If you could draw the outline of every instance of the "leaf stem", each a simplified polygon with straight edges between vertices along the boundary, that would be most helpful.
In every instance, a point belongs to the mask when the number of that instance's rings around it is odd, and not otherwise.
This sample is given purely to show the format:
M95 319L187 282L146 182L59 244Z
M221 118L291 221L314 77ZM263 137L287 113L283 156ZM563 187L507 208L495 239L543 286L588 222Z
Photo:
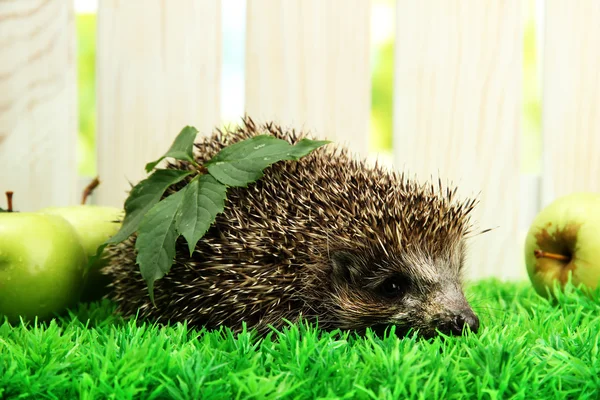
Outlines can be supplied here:
M197 171L202 174L207 174L209 173L207 168L204 166L196 163Z
M86 186L83 192L82 197L81 203L82 205L86 204L87 199L93 192L96 187L100 184L99 177L97 176Z
M13 191L6 191L7 205L7 212L13 212L13 204L12 199L13 195Z

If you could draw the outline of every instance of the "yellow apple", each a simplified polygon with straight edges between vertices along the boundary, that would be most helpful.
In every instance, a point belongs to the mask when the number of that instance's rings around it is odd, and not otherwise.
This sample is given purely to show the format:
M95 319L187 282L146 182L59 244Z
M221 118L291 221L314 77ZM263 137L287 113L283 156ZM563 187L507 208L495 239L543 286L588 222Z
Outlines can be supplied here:
M59 215L69 221L75 229L79 235L84 248L88 257L95 255L98 247L111 237L115 235L120 228L122 219L124 213L122 209L112 207L93 205L77 205L65 207L48 207L38 211L41 213ZM81 299L83 301L88 301L97 300L107 293L107 286L110 282L110 279L100 273L100 269L108 263L108 256L104 255L89 267L84 288Z
M600 281L600 193L592 193L580 192L571 194L558 198L538 213L532 223L525 240L525 261L528 274L535 289L540 295L547 297L556 281L562 289L571 275L571 282L577 286L582 285L592 290L597 288Z

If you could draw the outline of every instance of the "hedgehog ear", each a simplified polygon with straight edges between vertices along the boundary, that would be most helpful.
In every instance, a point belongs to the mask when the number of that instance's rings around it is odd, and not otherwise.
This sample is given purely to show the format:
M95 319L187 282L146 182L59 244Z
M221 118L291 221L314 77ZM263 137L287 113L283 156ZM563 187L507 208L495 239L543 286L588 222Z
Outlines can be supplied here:
M332 272L331 272L333 280L340 283L345 283L356 282L360 274L360 270L359 261L355 255L346 251L338 251L331 254Z

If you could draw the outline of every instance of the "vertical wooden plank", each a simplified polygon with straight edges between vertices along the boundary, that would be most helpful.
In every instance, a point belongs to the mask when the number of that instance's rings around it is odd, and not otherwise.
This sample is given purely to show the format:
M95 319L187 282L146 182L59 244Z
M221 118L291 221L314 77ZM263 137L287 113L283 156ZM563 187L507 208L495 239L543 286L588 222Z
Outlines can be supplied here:
M519 167L520 85L521 77L521 5L519 0L488 1L472 0L458 2L397 0L397 10L394 103L394 152L396 165L422 180L439 177L458 186L462 197L478 196L481 201L473 216L479 229L496 228L491 232L471 238L467 269L470 278L493 276L501 278L525 278L526 274L518 251Z
M557 197L576 191L593 191L600 192L600 68L600 2L592 0L573 1L561 0L548 0L546 4L545 37L543 69L543 158L542 205L546 205Z
M98 10L97 89L98 119L98 171L102 183L98 189L97 203L122 207L129 186L128 181L135 183L145 177L144 165L164 153L184 125L193 125L203 134L209 134L220 120L219 100L221 47L220 0L179 0L175 1L145 0L102 0Z
M1 205L5 206L4 195L5 190L13 190L16 210L31 211L47 206L71 204L76 198L76 147L77 133L75 32L73 4L69 1L32 1L0 0L0 179Z
M325 137L350 146L353 150L365 156L368 148L368 126L370 107L370 30L370 0L249 0L247 7L246 76L246 111L251 117L261 121L274 120L285 126L307 129L321 137Z

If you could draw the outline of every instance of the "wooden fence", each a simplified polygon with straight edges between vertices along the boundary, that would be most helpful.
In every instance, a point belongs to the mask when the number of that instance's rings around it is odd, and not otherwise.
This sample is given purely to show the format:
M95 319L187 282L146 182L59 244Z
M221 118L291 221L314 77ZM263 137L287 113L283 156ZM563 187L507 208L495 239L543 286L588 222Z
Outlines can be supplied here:
M535 211L558 196L578 190L600 191L600 2L593 0L548 0L544 2L543 91L543 170L540 176L529 178L520 175L522 2L518 0L418 0L397 0L394 76L394 165L427 180L431 175L456 182L465 196L480 193L481 203L475 215L481 228L498 227L471 241L470 277L523 278L521 238ZM144 177L143 165L163 152L181 127L190 123L206 133L220 122L221 0L100 0L98 8L97 51L97 116L98 170L102 183L95 200L102 204L121 206L129 183ZM257 120L276 119L287 125L305 127L347 145L366 156L370 106L370 0L247 0L245 110ZM78 198L76 163L77 103L74 12L72 0L0 0L0 190L15 190L21 210L34 210L42 206L74 204Z

